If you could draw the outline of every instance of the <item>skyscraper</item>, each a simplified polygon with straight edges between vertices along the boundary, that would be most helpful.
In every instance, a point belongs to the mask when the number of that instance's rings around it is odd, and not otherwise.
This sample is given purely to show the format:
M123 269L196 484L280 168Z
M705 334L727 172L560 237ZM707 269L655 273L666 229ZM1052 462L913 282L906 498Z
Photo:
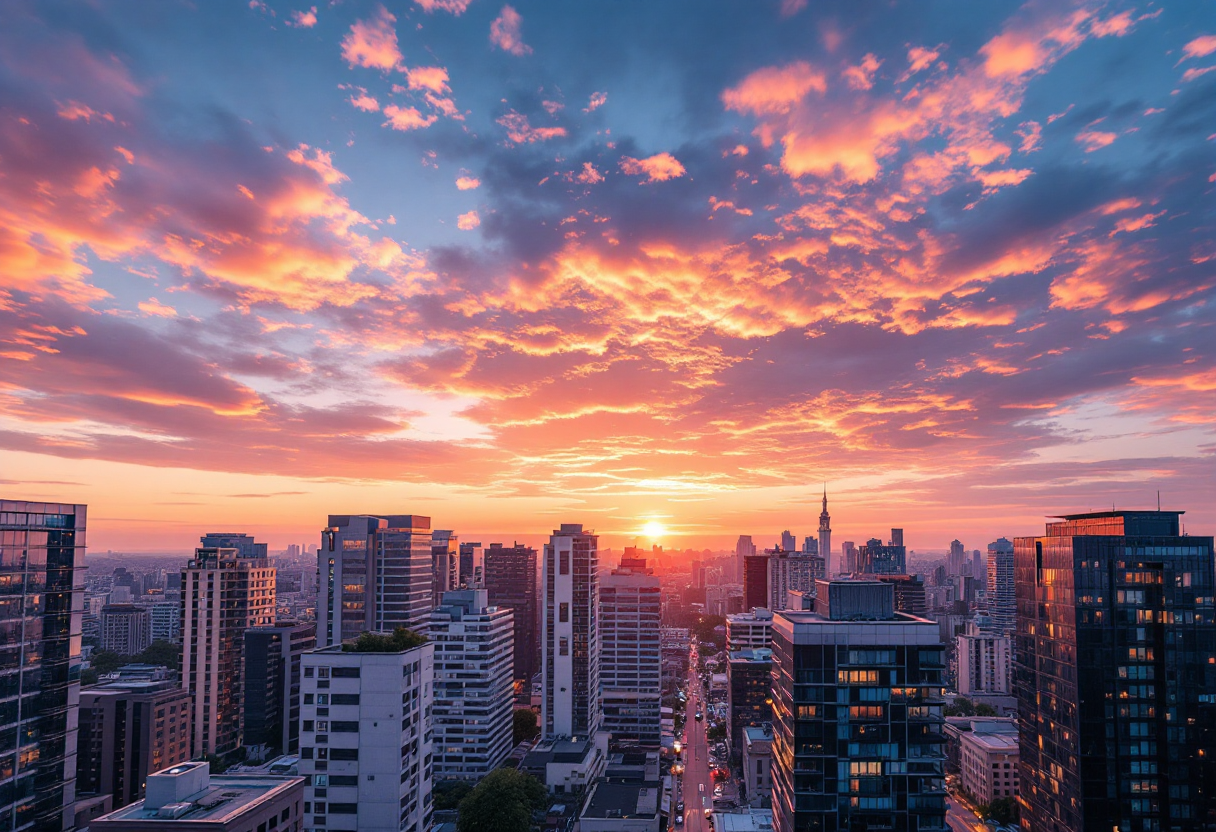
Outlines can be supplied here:
M1009 632L1014 628L1016 608L1014 578L1014 544L1003 537L987 545L987 598L988 612L995 625L1004 631Z
M450 530L436 530L432 532L431 544L432 562L431 607L439 606L445 593L460 588L461 584L459 541L455 533Z
M1216 587L1212 537L1180 536L1178 511L1110 511L1062 516L1047 524L1045 536L1014 539L1016 633L1014 668L1020 735L1021 825L1027 832L1100 832L1154 829L1194 832L1216 828L1216 795L1211 793L1212 692L1216 690Z
M599 699L600 676L598 537L591 531L584 531L582 524L562 524L551 536L549 543L545 545L542 580L545 600L542 609L542 731L545 738L560 736L590 737L599 729L601 714Z
M906 551L904 546L892 544L884 545L878 538L873 538L857 550L854 557L856 569L852 570L858 573L871 574L907 574L906 565Z
M484 551L481 542L460 542L459 547L459 572L461 589L485 588L484 563Z
M244 645L247 628L274 624L276 601L276 573L264 555L241 556L241 551L265 551L264 545L256 544L247 548L199 547L183 571L182 652L182 684L193 696L193 753L224 755L236 751L243 744ZM202 540L215 539L209 535Z
M463 589L445 593L440 605L432 612L429 635L438 650L434 662L434 772L442 779L479 780L498 767L511 752L513 728L513 614L511 610L490 605L486 589Z
M317 642L319 646L338 644L365 631L391 631L399 627L424 631L428 625L432 602L432 538L429 517L414 515L329 515L328 527L322 531L322 544L318 552Z
M959 540L955 539L950 544L947 566L948 575L957 576L963 574L963 563L965 555L965 549L963 544Z
M151 644L152 638L151 611L147 608L129 604L108 604L101 609L100 641L101 649L117 652L121 655L128 656L139 654Z
M772 691L773 725L773 825L775 831L888 829L892 830L945 829L945 758L941 726L943 650L937 623L894 611L894 587L878 581L860 581L820 581L813 612L786 611L774 614Z
M538 626L537 551L533 548L514 543L512 547L506 547L499 543L492 543L485 553L485 582L489 604L513 610L513 656L514 678L523 682L525 694L530 692L533 677L538 669L537 657L540 649Z
M820 557L824 558L826 575L830 580L834 575L831 558L831 539L830 516L828 512L828 503L825 484L822 501L822 509L820 514L818 531L819 537L818 544Z
M901 547L905 546L904 541L903 529L899 528L892 528L889 545L894 546Z
M603 578L600 589L601 697L604 730L609 732L613 741L623 744L659 748L661 737L661 642L660 636L661 598L660 581L647 566L645 558L623 558L619 567Z
M744 558L744 574L743 578L744 590L743 608L745 612L758 607L767 609L770 599L768 582L769 568L769 554L751 555Z
M200 548L221 548L236 549L239 558L248 559L268 558L268 543L257 543L254 538L245 533L229 533L208 533L200 538Z
M745 565L745 558L756 554L756 548L750 535L740 535L736 545L736 579L740 582L744 581Z
M0 500L0 638L0 781L0 830L61 830L72 828L76 786L80 651L84 591L86 506L79 505Z
M817 537L808 535L803 538L802 551L803 554L818 555L819 551L818 541Z
M822 569L820 558L796 552L776 551L778 552L766 552L768 573L767 578L768 599L764 606L773 611L787 609L787 593L792 590L812 594L815 588L816 572Z
M797 548L797 544L795 535L787 529L781 532L780 541L780 549L787 552L793 551Z
M275 625L251 628L245 631L244 726L244 744L249 747L264 746L273 754L297 754L299 747L302 654L316 647L315 624L282 622Z

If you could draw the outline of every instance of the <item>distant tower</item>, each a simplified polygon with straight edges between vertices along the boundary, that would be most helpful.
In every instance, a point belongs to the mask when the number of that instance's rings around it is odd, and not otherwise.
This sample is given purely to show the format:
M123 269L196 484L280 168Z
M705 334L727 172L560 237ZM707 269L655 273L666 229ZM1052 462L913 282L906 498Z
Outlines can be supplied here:
M830 516L828 512L828 503L825 485L823 495L822 508L819 521L819 555L824 559L825 573L829 580L834 574L831 563L831 539Z

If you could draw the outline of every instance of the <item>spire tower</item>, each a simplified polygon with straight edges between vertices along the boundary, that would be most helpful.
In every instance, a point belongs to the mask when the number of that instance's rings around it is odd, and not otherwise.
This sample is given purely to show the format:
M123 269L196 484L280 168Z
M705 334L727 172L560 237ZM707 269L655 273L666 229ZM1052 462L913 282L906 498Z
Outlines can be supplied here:
M825 574L829 580L834 576L831 563L831 539L830 516L828 510L828 504L825 482L823 491L822 508L819 520L819 555L824 558Z

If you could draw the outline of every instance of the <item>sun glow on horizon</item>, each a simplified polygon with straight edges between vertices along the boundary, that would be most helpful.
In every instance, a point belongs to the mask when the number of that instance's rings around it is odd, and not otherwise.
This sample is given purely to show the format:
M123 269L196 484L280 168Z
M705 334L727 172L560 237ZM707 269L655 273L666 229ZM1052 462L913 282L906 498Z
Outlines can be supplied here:
M642 531L645 536L651 539L657 539L663 537L667 531L665 526L660 522L656 520L649 520L643 526Z

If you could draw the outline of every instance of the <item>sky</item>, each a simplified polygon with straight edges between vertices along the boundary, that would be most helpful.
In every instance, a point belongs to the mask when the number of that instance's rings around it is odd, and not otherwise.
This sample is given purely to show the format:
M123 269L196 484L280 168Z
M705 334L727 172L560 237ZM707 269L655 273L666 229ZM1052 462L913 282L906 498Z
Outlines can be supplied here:
M88 504L92 550L188 550L205 530L246 530L274 546L316 541L329 513L416 513L468 537L542 534L562 522L581 522L618 546L659 522L665 546L732 547L739 533L771 546L782 529L814 534L826 486L836 543L904 530L909 546L923 550L1041 531L1045 515L1120 507L1182 509L1193 534L1216 529L1216 338L1216 4L1135 2L542 2L471 0L13 3L0 4L0 495Z

